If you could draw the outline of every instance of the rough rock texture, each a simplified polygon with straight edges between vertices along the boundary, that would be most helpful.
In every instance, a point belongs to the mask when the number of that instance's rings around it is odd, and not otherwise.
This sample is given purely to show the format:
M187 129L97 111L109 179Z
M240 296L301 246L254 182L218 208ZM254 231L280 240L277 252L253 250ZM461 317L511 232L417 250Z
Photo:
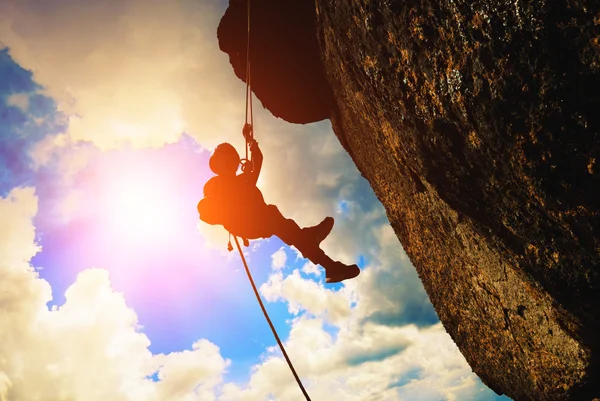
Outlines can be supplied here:
M270 111L291 122L310 122L329 117L340 140L385 207L392 226L420 276L442 323L474 370L489 387L516 400L590 400L600 395L600 228L600 1L446 0L372 1L330 0L303 1L253 0L253 16L266 22L252 28L258 50L251 50L255 94ZM228 54L245 53L246 32L233 29L234 24L245 26L245 12L240 22L224 18L219 29L219 43L245 43L242 48L226 47ZM290 69L290 63L297 67L302 55L304 76ZM334 102L323 101L332 90ZM277 85L270 84L268 76L276 77ZM299 118L302 108L312 110ZM255 73L267 80L261 85ZM284 104L293 93L294 101ZM293 92L301 85L300 96Z

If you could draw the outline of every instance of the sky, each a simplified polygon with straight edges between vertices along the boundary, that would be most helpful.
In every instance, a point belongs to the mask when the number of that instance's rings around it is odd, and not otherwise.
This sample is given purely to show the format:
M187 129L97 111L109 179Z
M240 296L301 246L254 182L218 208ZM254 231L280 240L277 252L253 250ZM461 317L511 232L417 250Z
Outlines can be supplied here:
M293 401L303 399L256 301L238 254L227 251L228 236L224 228L200 223L196 209L205 182L212 176L207 161L216 145L226 141L243 150L244 84L235 77L225 54L219 51L215 31L228 3L204 0L139 0L57 1L1 0L0 7L0 224L0 401L49 400ZM275 237L253 241L244 252L266 307L312 400L504 400L481 383L442 326L411 263L390 226L382 206L339 143L328 121L296 126L272 116L255 101L255 134L265 158L258 184L268 203L276 204L284 214L307 227L333 215L336 225L321 247L335 259L363 268L357 279L325 286L323 271Z

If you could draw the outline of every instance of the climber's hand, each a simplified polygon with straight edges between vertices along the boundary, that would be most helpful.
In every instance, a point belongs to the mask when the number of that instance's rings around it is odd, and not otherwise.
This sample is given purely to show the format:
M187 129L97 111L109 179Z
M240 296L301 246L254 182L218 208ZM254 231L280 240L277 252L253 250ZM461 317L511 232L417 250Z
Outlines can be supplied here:
M253 139L250 144L250 151L253 153L259 153L260 151L260 147L259 149L258 143L257 141Z
M243 128L243 134L244 138L248 140L249 139L252 137L252 133L253 129L252 130L252 125L246 123Z
M249 178L250 182L255 185L258 179L260 173L263 160L263 156L261 151L256 140L252 139L250 143L250 149L252 156L252 170L251 175Z

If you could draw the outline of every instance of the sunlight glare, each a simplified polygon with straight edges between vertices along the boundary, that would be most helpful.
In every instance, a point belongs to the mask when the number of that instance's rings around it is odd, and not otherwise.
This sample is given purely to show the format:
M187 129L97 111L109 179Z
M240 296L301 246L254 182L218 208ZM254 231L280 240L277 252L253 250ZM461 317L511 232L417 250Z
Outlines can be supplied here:
M139 240L149 241L168 238L176 236L177 215L176 211L178 206L176 190L169 184L159 168L150 166L143 166L146 168L137 168L130 172L126 172L116 177L112 177L110 187L110 197L107 201L108 208L106 215L110 222L111 231L117 235L130 241Z

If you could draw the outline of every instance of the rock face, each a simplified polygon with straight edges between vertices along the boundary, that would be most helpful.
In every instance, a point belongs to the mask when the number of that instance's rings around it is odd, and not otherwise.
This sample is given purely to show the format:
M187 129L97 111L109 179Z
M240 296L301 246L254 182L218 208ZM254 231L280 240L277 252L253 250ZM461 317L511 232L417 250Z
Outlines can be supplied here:
M296 1L252 0L252 84L257 97L275 115L289 121L305 123L330 117L336 135L385 207L392 226L417 271L441 321L477 375L489 387L516 400L590 400L600 395L600 202L600 2L594 0L520 1L491 0L385 1L337 0ZM232 2L219 28L219 43L230 55L236 74L243 79L246 37L246 1ZM234 61L238 53L244 57L241 66Z

